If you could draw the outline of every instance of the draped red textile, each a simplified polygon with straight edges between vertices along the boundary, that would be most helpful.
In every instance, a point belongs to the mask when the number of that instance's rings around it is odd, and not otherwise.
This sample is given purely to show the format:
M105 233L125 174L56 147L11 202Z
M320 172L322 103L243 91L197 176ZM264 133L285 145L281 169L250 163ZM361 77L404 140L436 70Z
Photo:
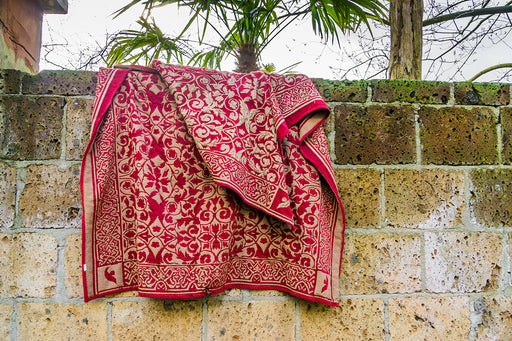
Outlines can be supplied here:
M81 179L83 211L83 272L85 301L121 291L137 290L140 296L163 298L192 298L218 293L228 288L277 289L302 298L336 306L337 302L344 227L343 211L336 187L322 125L329 113L327 107L309 79L302 75L283 76L257 72L245 74L229 73L192 67L168 65L154 61L152 68L136 67L99 70L90 141L83 160Z

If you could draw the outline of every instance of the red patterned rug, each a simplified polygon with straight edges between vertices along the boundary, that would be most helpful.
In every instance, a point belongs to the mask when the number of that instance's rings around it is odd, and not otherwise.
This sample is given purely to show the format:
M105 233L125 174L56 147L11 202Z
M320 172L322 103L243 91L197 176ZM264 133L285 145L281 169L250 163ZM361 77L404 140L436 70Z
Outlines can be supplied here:
M305 299L332 305L338 305L340 267L344 227L343 209L339 200L322 125L329 113L326 105L310 80L304 75L276 75L259 72L237 74L154 62L152 68L136 67L99 70L90 141L83 160L81 177L83 212L83 272L85 301L116 292L137 290L140 296L163 298L194 298L217 293L229 288L277 289Z

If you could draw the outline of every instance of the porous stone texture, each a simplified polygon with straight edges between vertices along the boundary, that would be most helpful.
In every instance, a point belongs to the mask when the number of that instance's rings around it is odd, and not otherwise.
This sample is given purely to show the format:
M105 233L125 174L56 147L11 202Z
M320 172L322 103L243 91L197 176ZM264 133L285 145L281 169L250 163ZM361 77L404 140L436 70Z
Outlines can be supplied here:
M380 184L380 172L373 169L338 169L334 171L340 196L344 206L346 221L347 228L378 227L380 223L380 196L379 192Z
M407 228L436 229L450 228L461 223L461 215L464 208L464 187L465 177L463 171L425 170L392 170L385 170L386 223L391 227Z
M376 102L382 102L389 103L397 101L431 104L445 104L449 101L450 95L450 84L445 82L423 81L391 80L371 80L372 94L372 100Z
M94 101L92 99L76 98L68 102L66 117L66 160L81 160L89 140L90 127Z
M16 170L8 165L0 161L0 229L11 227L13 225L15 212L16 186Z
M240 301L212 301L208 302L208 320L207 331L208 339L213 340L277 340L290 341L295 340L295 303L292 301L266 301L261 301L244 302Z
M35 75L25 74L22 80L22 92L25 94L39 94L62 95L70 96L71 95L94 95L97 81L97 72L88 71L54 70L45 70Z
M0 72L0 94L15 94L20 92L21 84L21 72L17 70L10 70L2 69Z
M471 220L480 226L495 227L512 226L512 169L475 169L470 174L471 183L470 188L471 193L470 204L470 208Z
M321 304L304 301L300 301L301 335L301 340L307 340L325 341L336 340L342 341L363 340L385 340L384 309L384 304L381 299L359 298L352 299L341 299L339 307L330 307Z
M492 105L490 106L506 105L510 103L510 84L488 83L460 82L455 84L454 92L455 102L456 104L471 105Z
M476 329L476 335L475 340L512 340L512 296L493 296L481 298L480 302L474 306L481 309L475 309L477 314L480 314L481 320Z
M11 319L13 312L14 311L13 306L6 304L0 304L0 340L9 340L10 330L10 325Z
M2 128L0 136L0 158L15 160L29 160L33 159L42 160L58 158L60 156L64 99L59 97L25 96L15 95L13 96L0 96L0 128Z
M113 340L192 340L196 341L201 339L201 307L202 303L199 301L167 300L159 300L157 301L131 302L114 302L112 310L112 330Z
M512 107L504 107L500 109L500 120L502 127L502 155L503 163L508 165L512 164Z
M65 274L64 281L66 289L67 298L74 298L83 297L82 278L81 252L82 240L82 236L79 234L72 234L66 238L65 258L64 261Z
M419 108L420 136L422 147L422 159L424 164L453 165L485 165L497 163L497 141L496 118L494 113L490 108L482 107L468 109L461 107L426 107Z
M421 290L421 240L419 236L407 234L408 235L380 233L369 234L349 233L345 239L344 257L341 268L340 290L343 295L358 294L401 293L409 293Z
M383 105L372 105L367 107L346 104L334 107L333 111L336 122L335 147L336 163L341 164L396 164L413 163L416 159L414 117L413 109L407 106Z
M469 335L470 325L468 302L468 298L463 296L458 297L429 298L423 297L409 297L390 299L388 304L389 310L389 330L390 340L408 340L412 341L423 340L433 341L460 340L467 340Z
M78 305L71 303L64 304L56 303L22 303L18 304L18 334L19 340L107 340L107 303L101 302L90 302L86 304Z
M81 223L80 174L80 165L75 165L65 169L55 165L30 165L26 170L25 187L19 199L19 211L23 218L23 227L51 228L58 228L79 227Z
M501 279L503 244L501 235L496 233L488 233L484 232L478 233L452 232L440 233L426 232L425 237L425 252L426 290L433 292L447 292L462 293L491 291L499 288Z
M326 102L336 101L347 102L365 102L368 96L368 82L364 80L350 81L336 81L321 79L312 79L312 80L319 92L323 97Z
M281 291L275 290L248 290L249 295L253 297L267 297L286 296L290 296L289 294ZM229 292L235 289L230 289L232 290L226 290L222 292L226 295L229 295L233 297L237 296L241 296L236 293L236 291L234 292Z
M0 297L46 298L54 297L56 290L57 246L56 239L50 235L34 233L26 233L8 234L0 233Z

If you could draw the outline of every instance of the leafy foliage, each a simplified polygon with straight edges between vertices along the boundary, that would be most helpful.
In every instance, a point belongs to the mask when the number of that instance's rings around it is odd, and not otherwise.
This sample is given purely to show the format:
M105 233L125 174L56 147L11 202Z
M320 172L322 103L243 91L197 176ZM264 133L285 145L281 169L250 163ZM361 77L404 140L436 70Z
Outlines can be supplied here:
M237 0L233 1L215 0L133 0L117 12L117 17L136 5L143 5L143 12L139 22L141 30L125 30L118 33L111 41L107 60L109 65L128 62L135 63L148 63L153 59L164 55L166 61L190 64L220 69L220 64L229 54L238 59L238 67L243 72L245 66L252 68L259 64L261 53L276 36L296 20L303 20L309 17L314 32L324 41L339 44L339 33L356 29L362 24L368 26L371 19L386 20L386 7L378 0ZM190 18L177 36L171 37L163 33L150 18L153 10L172 4L190 9ZM198 27L197 38L192 40L186 36L194 23ZM213 33L219 41L213 43L205 41ZM247 62L247 58L255 59Z

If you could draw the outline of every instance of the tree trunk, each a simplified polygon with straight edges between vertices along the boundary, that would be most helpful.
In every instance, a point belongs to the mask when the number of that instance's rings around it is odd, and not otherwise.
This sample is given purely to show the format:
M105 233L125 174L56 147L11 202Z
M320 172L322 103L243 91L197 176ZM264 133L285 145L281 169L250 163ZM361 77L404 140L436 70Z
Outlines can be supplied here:
M389 79L396 79L417 80L421 79L422 45L422 30L423 0L390 0L390 7L391 48L389 66Z
M240 46L237 53L237 67L235 70L236 72L245 73L255 71L260 69L257 62L256 53L256 47L251 44L245 44Z

